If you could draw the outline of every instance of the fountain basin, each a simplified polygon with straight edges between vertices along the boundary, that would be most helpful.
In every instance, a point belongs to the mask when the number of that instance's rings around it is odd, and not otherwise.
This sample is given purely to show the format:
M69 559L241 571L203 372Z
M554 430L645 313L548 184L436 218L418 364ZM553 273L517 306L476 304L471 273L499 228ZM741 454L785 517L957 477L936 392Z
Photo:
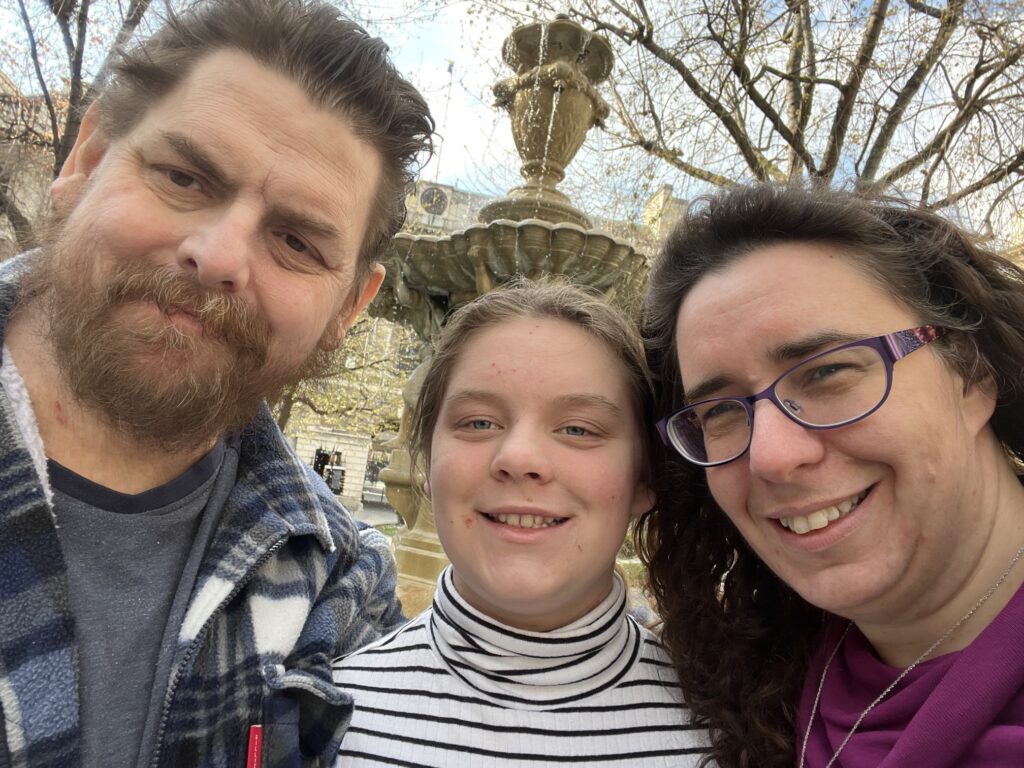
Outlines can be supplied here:
M598 230L585 228L572 222L553 223L539 219L499 220L478 224L444 237L398 233L383 259L395 282L390 285L402 304L410 304L410 293L421 294L425 299L444 300L451 307L464 303L519 274L534 278L549 274L569 276L574 282L607 294L642 282L646 269L646 260L628 242Z

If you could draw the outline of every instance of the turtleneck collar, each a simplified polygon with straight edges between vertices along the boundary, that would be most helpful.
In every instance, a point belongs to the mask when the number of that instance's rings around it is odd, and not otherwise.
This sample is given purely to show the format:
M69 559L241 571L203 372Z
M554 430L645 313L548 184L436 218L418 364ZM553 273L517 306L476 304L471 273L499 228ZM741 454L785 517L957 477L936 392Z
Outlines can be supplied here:
M456 591L450 565L439 577L430 624L434 646L452 673L489 700L514 709L544 710L579 701L614 686L628 673L639 656L642 642L639 627L626 614L626 588L616 573L610 594L590 612L566 626L549 632L532 632L507 626L475 610Z

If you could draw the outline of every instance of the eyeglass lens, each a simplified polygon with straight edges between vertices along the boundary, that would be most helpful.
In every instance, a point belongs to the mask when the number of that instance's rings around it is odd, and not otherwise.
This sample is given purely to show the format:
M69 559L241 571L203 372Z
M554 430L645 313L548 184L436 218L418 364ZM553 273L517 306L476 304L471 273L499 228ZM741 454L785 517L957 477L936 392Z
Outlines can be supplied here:
M877 350L869 346L855 346L832 351L812 358L787 373L776 382L774 389L777 401L791 418L802 424L819 427L839 426L861 417L879 405L885 397L888 384L886 364ZM726 399L699 404L678 413L667 425L671 439L685 455L701 463L725 462L742 454L749 445L753 430L746 401Z

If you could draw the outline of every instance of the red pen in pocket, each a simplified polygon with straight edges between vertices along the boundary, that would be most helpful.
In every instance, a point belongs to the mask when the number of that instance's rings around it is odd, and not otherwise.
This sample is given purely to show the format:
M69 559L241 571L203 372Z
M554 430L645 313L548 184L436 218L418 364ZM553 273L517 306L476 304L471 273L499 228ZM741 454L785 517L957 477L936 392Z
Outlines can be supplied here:
M249 731L248 747L246 764L246 768L261 768L262 756L263 730L262 725L251 725Z

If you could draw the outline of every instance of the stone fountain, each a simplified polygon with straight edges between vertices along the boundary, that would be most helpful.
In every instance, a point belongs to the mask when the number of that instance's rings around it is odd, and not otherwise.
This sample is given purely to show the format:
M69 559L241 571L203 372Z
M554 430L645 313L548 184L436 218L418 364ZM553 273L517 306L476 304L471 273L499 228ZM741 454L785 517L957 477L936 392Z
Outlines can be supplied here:
M479 223L445 237L399 233L383 258L389 277L371 312L411 324L423 340L429 343L439 330L446 313L520 274L536 277L555 273L600 291L611 300L617 294L634 295L646 273L646 258L626 242L593 228L592 222L557 187L589 130L607 117L610 109L595 87L609 76L613 59L608 41L561 15L551 22L529 24L516 28L503 44L503 58L516 74L494 85L496 104L510 112L513 135L522 163L523 184L480 210ZM380 473L389 499L407 526L393 538L400 578L399 593L407 614L412 616L430 603L437 577L447 562L439 542L429 501L419 491L423 472L411 465L408 449L411 410L420 389L425 362L412 375L403 392L405 407L399 435L386 446L392 449L392 463Z

